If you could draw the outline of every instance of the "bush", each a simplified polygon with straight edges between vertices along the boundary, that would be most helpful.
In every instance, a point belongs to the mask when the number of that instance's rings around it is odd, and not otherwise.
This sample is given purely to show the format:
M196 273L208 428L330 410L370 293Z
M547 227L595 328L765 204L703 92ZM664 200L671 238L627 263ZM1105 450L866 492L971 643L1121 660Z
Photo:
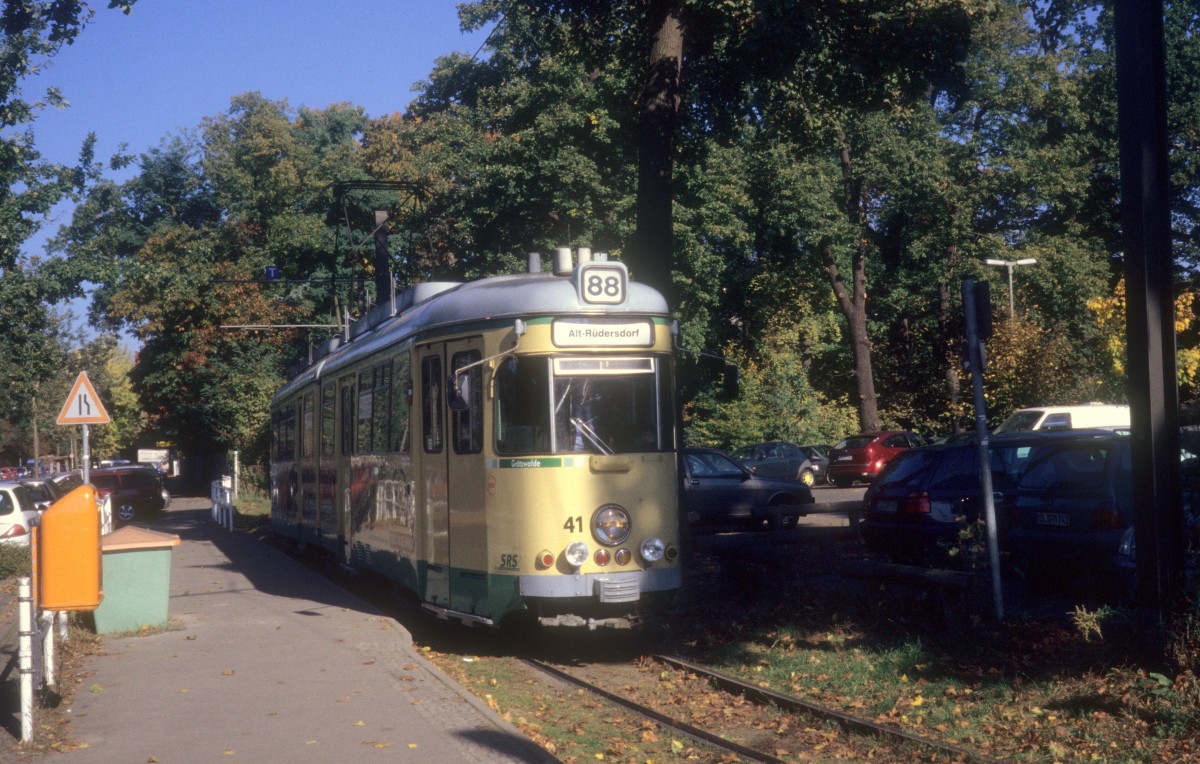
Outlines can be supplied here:
M0 581L18 577L31 575L32 565L31 553L29 548L8 544L0 544Z

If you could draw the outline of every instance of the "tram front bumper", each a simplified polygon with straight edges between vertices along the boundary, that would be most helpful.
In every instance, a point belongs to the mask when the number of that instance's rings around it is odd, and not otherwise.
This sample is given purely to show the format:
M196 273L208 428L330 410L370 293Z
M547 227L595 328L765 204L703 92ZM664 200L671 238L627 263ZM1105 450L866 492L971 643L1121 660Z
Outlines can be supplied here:
M682 570L678 567L666 568L650 568L643 571L616 573L595 573L567 575L523 575L519 577L520 594L525 597L544 598L563 598L596 597L598 602L637 602L642 592L657 592L678 589L682 583Z

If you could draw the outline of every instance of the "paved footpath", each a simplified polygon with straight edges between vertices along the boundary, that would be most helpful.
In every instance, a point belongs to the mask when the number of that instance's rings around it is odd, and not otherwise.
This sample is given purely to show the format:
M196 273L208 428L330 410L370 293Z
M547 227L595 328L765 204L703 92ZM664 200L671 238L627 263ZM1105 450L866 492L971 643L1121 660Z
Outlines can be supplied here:
M225 532L210 522L208 499L176 499L170 511L152 527L181 536L182 544L173 549L169 607L173 629L150 636L105 638L105 654L88 658L85 668L93 673L76 690L71 712L71 736L87 748L37 759L68 764L252 762L402 762L557 762L413 651L410 635L400 624L250 534Z

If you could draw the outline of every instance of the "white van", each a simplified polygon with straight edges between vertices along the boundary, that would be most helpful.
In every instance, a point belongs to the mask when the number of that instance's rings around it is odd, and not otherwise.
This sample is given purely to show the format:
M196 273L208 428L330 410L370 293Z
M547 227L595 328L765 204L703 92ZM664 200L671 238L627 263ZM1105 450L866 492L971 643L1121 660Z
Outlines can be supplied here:
M995 432L1010 432L1094 428L1112 430L1127 430L1130 426L1130 410L1128 405L1113 405L1098 403L1090 403L1086 405L1030 408L1018 410L1005 419Z

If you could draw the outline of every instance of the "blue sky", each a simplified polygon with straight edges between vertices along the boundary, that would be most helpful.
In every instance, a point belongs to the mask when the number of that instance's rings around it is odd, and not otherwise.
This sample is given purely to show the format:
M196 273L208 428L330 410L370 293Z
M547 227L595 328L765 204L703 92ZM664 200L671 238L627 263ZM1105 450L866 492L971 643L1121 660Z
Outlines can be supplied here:
M90 0L96 15L72 45L64 48L43 73L24 82L25 96L31 97L52 85L60 88L71 105L69 109L43 111L35 125L37 140L45 158L62 161L73 160L87 132L97 132L100 158L107 159L123 141L136 153L154 146L167 134L198 125L203 118L226 111L234 95L254 90L271 99L286 99L291 105L319 108L345 101L362 106L373 117L403 110L413 97L413 85L427 76L437 57L456 51L475 54L486 33L460 34L455 0L138 0L129 16L107 8L107 0Z

